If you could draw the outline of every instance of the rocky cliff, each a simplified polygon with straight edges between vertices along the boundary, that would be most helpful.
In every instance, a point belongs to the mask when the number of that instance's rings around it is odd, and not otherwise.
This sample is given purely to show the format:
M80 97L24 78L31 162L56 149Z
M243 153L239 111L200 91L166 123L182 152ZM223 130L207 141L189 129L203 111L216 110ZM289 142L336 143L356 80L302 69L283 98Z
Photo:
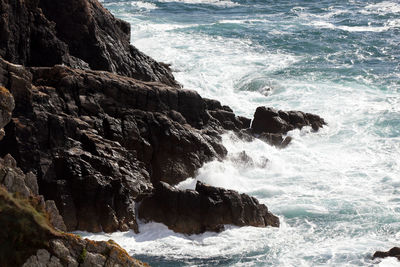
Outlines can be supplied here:
M173 86L178 85L166 64L159 63L141 52L130 44L130 26L127 22L117 19L96 0L65 0L61 1L41 0L0 0L0 57L11 62L27 66L52 66L56 64L63 64L74 68L102 70L147 81L158 81Z
M250 119L236 116L230 108L215 100L202 98L197 92L180 88L167 65L153 60L130 45L130 25L114 17L95 0L0 0L0 144L0 178L2 182L0 220L13 236L4 237L13 242L5 244L2 250L10 252L25 244L30 248L9 259L1 255L0 262L8 266L26 262L26 266L49 265L112 266L117 263L123 266L138 266L142 264L132 259L112 242L95 243L65 234L59 231L85 230L90 232L138 230L136 210L144 220L161 222L176 231L188 234L222 230L224 224L261 226L279 226L279 219L253 197L199 183L195 190L177 190L172 186L194 175L206 161L223 160L227 152L221 141L220 135L228 130L247 140L257 137L283 148L291 141L285 137L286 131L311 125L315 131L326 122L314 114L277 111L263 107L258 108L252 124ZM25 225L19 225L20 219L29 222Z
M209 108L215 113L231 114L231 116L222 116L224 124L239 128L244 127L231 111L225 111L221 105L209 106L210 101L201 98L196 92L167 86L160 83L143 82L131 78L103 72L73 69L63 66L26 68L0 60L0 84L6 85L15 98L16 104L12 121L6 128L7 134L0 144L2 154L11 153L25 172L31 171L38 175L40 192L48 199L54 199L62 214L69 230L107 231L126 230L130 228L138 231L135 216L135 203L152 193L153 183L163 181L174 184L194 175L195 171L205 162L215 158L223 158L227 151L220 143L219 135L224 129L223 124L217 119L210 115Z

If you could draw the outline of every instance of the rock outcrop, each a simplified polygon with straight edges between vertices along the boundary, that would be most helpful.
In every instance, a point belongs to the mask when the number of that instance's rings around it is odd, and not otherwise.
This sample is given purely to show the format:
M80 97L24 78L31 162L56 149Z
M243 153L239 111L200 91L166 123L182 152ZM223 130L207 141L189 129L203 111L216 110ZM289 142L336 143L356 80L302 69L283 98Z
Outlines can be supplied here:
M314 131L319 131L317 130L327 124L324 119L315 114L300 112L302 111L283 111L261 106L257 108L251 126L250 133L271 144L280 147L286 147L290 142L292 138L288 137L284 138L283 135L289 131L295 129L301 129L305 126L311 126Z
M101 70L107 71L147 81L158 81L173 86L178 86L169 68L166 64L159 63L141 52L130 44L130 26L127 22L117 19L96 0L65 0L61 1L41 0L0 0L0 56L10 62L27 66L52 66L56 64L64 64L75 68Z
M222 160L227 152L219 137L225 130L231 130L250 140L255 136L279 146L286 146L291 139L283 139L283 134L292 129L310 125L316 130L324 124L323 119L309 113L277 111L261 107L257 109L254 120L236 116L230 108L215 100L202 98L197 92L180 88L167 65L153 60L130 45L130 27L128 23L117 19L96 0L0 0L0 87L0 130L0 140L0 180L10 192L16 192L24 197L38 199L40 210L52 225L61 230L84 230L94 232L111 232L131 229L138 232L135 210L137 203L143 200L140 210L144 219L164 222L173 230L188 233L199 233L207 230L220 231L224 224L263 226L279 226L279 220L254 198L229 190L198 184L195 191L179 191L170 187L190 177L206 162L215 159ZM28 260L32 266L44 260L50 265L54 256L64 264L71 257L76 260L77 253L61 257L54 249L47 247ZM92 258L105 266L111 256L107 251L104 262L102 257ZM45 227L48 231L43 232L46 238L54 237L55 233ZM169 213L159 208L161 204L172 209Z
M104 242L96 242L87 240L71 234L65 234L66 227L53 200L44 200L43 196L38 195L38 186L36 178L32 173L25 174L16 166L16 162L10 155L6 155L4 159L0 159L0 229L0 241L0 265L5 267L12 266L91 266L148 266L130 257L123 249L122 249L112 241Z
M23 266L27 267L40 266L129 266L148 266L137 260L132 258L121 248L112 241L104 242L96 242L81 238L75 235L62 233L54 229L49 222L48 215L43 207L40 203L40 198L23 198L19 196L12 196L4 187L0 186L0 226L2 230L0 233L0 260L1 266L9 267L14 266Z
M145 82L105 72L73 69L65 66L25 68L0 59L0 84L7 86L14 96L16 105L12 121L6 128L7 135L0 143L2 156L9 152L25 172L31 171L38 176L40 192L47 199L55 200L69 230L81 229L94 232L103 231L108 232L131 229L138 231L135 215L135 203L150 194L152 190L152 182L163 181L174 184L194 175L196 170L204 163L215 158L222 159L226 154L225 148L221 145L219 134L225 129L240 129L244 127L242 122L230 111L215 101L204 100L196 92L167 86L161 83Z
M223 230L225 224L231 224L239 226L247 226L245 225L260 227L272 226L279 227L279 218L270 213L265 205L261 204L253 197L230 190L210 186L200 182L197 182L195 190L178 190L162 182L156 185L156 189L152 197L147 198L142 201L139 207L139 217L145 221L153 221L166 224L172 231L188 234L196 234L208 231L213 231L218 232Z
M394 257L400 260L400 247L394 247L389 250L390 251L385 252L381 251L376 251L373 255L373 259L378 258Z
M35 175L31 172L25 174L21 169L16 166L16 161L11 155L7 154L4 158L0 158L0 186L2 186L9 192L17 195L23 198L32 198L36 200L36 206L47 213L48 219L53 227L62 231L66 231L67 230L63 220L59 213L55 203L53 200L44 200L43 196L39 195L37 179Z

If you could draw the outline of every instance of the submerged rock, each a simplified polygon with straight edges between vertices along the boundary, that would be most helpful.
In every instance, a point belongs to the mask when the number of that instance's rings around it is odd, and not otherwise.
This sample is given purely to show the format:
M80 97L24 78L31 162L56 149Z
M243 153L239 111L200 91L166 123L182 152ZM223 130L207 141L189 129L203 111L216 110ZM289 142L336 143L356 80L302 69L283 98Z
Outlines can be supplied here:
M236 164L243 167L248 168L254 167L255 164L254 163L253 159L247 154L245 150L244 150L239 153L234 155L233 156L231 160Z
M279 227L279 218L269 212L267 207L263 204L261 204L253 197L230 190L210 186L200 182L197 182L195 190L181 190L175 189L165 183L161 182L156 187L154 194L150 197L143 200L139 207L139 217L146 221L153 221L166 224L172 231L188 234L198 234L207 231L213 231L218 232L223 230L225 224L231 224L239 226L249 226L264 227L268 226Z

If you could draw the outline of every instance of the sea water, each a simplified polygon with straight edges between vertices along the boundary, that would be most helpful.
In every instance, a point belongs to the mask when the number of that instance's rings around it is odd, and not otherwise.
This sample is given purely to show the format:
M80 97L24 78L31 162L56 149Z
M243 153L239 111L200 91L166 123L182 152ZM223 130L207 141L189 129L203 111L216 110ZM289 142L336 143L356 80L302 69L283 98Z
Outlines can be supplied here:
M360 0L278 0L149 0L133 1L104 0L102 4L116 16L130 22L132 26L132 43L141 50L159 61L171 64L175 77L185 88L197 90L203 97L214 98L231 107L237 114L251 118L259 105L286 110L300 110L321 115L329 125L316 133L307 128L288 132L294 141L286 149L278 149L258 140L248 143L243 142L228 133L223 136L223 142L228 150L228 157L222 162L215 161L207 163L199 170L197 175L181 183L179 188L193 188L196 180L231 189L254 196L280 218L281 228L264 228L227 226L224 232L188 236L171 232L165 225L154 223L140 224L140 233L83 234L87 237L98 240L113 239L123 246L129 253L153 266L369 266L377 264L384 266L400 265L396 259L372 260L371 256L375 250L386 250L400 243L400 2L395 0L384 1ZM253 159L254 164L245 164L235 160L243 150Z

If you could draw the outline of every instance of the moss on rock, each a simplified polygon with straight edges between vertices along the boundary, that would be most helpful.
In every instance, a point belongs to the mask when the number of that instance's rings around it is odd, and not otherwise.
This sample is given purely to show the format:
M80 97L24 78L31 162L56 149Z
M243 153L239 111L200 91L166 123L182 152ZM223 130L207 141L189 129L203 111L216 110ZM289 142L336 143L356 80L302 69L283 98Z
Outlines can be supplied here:
M7 190L0 185L0 241L0 263L4 266L19 266L23 264L29 256L35 253L38 249L47 248L49 239L59 236L49 223L48 219L43 211L37 209L37 204L35 199L25 199L18 197L18 193L13 195L6 191Z

